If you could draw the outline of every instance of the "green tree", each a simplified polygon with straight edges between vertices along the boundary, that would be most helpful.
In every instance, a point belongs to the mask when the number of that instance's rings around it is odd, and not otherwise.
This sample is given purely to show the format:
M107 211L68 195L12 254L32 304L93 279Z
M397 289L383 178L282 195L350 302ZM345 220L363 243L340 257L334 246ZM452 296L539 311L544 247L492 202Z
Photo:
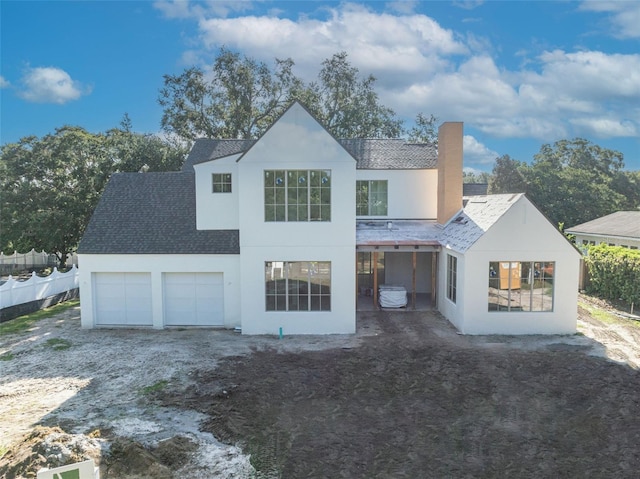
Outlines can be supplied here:
M508 155L504 155L496 158L488 184L488 194L513 193L521 193L527 191L527 187L523 172L526 168L526 164L513 159Z
M215 60L209 73L198 67L187 68L181 75L164 75L164 87L160 91L158 102L163 108L161 125L164 130L186 140L193 140L200 137L213 138L229 138L246 139L255 138L265 131L284 110L290 101L292 92L302 90L302 83L292 72L294 62L290 59L276 59L273 71L264 63L222 48Z
M623 195L624 199L620 209L627 210L634 210L640 208L640 170L638 171L617 171L612 179L611 186L614 190Z
M535 156L531 166L523 170L529 198L541 208L554 224L563 223L568 226L573 226L622 209L626 206L626 200L623 194L616 190L616 180L624 166L622 153L613 150L605 149L586 140L578 138L573 140L561 140L551 145L545 144Z
M57 254L62 267L67 255L74 249L84 228L94 209L109 174L104 135L94 135L81 128L65 126L40 139L34 136L26 137L15 143L2 145L0 161L4 175L0 181L3 196L3 206L1 216L0 246L4 249L14 249L24 251L34 248Z
M110 130L106 133L93 134L79 127L65 126L41 138L31 136L20 139L17 143L4 144L0 149L0 190L2 194L2 207L0 211L0 251L40 249L56 254L62 267L67 254L75 249L94 210L111 173L121 171L157 171L178 170L182 163L187 149L171 144L155 136L132 133L130 119L126 114L120 128Z
M187 144L178 142L170 142L155 135L135 133L131 129L133 124L126 113L119 127L111 129L106 132L106 147L111 160L111 168L113 172L119 171L123 172L150 171L176 171L180 169L188 152Z
M490 174L487 172L479 172L463 171L463 183L489 183L490 179Z
M350 64L345 52L338 53L323 62L317 80L307 85L293 74L294 61L290 58L285 60L276 59L273 71L266 64L223 48L214 61L211 72L206 72L196 66L188 69L178 76L164 75L164 87L160 91L158 102L163 108L162 129L190 142L198 137L251 139L259 137L283 112L292 101L299 100L338 138L371 137L399 137L403 132L402 120L397 119L393 110L382 105L374 88L376 80L372 75L361 77L358 70Z
M397 119L393 110L380 104L378 95L374 89L376 78L372 75L361 78L358 69L350 64L347 52L340 52L323 61L317 82L313 82L303 91L298 94L297 98L307 105L310 109L337 138L398 138L403 132L402 120Z
M426 116L422 113L419 113L416 117L415 124L408 130L408 141L414 143L428 143L438 146L438 120L434 115Z

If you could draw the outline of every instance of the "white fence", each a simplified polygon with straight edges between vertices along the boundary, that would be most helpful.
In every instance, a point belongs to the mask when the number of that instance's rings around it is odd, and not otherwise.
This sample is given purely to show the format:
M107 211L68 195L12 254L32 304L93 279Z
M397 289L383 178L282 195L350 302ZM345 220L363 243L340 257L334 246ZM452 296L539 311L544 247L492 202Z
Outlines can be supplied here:
M57 258L54 254L50 254L43 251L39 253L33 249L30 252L24 253L15 252L9 256L0 251L0 272L4 272L8 273L19 270L29 270L43 268L49 266L54 266L58 264ZM68 255L67 262L68 265L78 265L78 257L76 253Z
M6 282L0 285L0 309L41 299L71 290L79 287L79 273L77 268L74 264L69 272L61 273L55 267L51 274L45 277L38 277L34 271L30 278L23 281L17 280L10 276Z

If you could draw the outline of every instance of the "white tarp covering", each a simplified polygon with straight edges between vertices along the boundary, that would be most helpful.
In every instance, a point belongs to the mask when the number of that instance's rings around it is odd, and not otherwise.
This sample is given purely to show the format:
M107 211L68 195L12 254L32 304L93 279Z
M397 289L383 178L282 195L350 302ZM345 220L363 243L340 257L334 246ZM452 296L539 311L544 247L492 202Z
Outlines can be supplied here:
M399 308L407 306L407 292L405 288L401 286L383 285L379 287L379 303L382 308Z

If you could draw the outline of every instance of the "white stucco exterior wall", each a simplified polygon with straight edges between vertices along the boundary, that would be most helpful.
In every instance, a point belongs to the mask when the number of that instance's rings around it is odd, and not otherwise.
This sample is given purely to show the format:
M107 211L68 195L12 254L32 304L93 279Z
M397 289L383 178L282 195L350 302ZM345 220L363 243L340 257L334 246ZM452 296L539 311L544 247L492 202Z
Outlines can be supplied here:
M218 159L194 165L196 194L196 229L201 230L216 230L239 229L239 191L238 168L237 160L240 155L233 155L228 157ZM230 193L212 193L212 173L231 173L232 188Z
M355 159L298 104L294 104L239 161L240 195L239 207L241 255L242 299L242 334L278 334L281 326L284 334L314 334L355 333ZM264 170L283 170L304 169L320 169L331 170L331 222L266 222L264 215ZM265 304L265 261L331 261L331 312L267 312Z
M465 293L467 286L464 280L467 276L465 264L465 256L451 249L443 248L438 255L438 262L437 266L438 270L437 279L437 308L458 330L462 330L465 307ZM447 298L447 254L457 258L457 278L456 301L454 302ZM477 284L473 287L479 287Z
M458 288L458 302L463 301L463 307L440 309L463 334L572 334L576 332L579 264L580 254L562 235L525 197L521 197L464 255L464 268L458 272L462 286ZM555 261L554 284L554 307L552 312L488 312L488 268L491 261Z
M82 265L80 272L81 326L85 328L92 328L96 326L93 284L93 273L136 273L140 272L151 274L153 328L160 329L164 327L163 273L193 273L211 272L223 274L224 288L224 309L225 327L232 328L240 325L240 261L238 255L126 255L108 255L80 254Z
M374 219L378 218L401 219L435 219L437 215L437 188L438 174L436 169L389 170L357 169L356 174L356 180L388 180L388 211L386 216L369 216L357 217L361 219ZM355 195L355 182L353 189Z

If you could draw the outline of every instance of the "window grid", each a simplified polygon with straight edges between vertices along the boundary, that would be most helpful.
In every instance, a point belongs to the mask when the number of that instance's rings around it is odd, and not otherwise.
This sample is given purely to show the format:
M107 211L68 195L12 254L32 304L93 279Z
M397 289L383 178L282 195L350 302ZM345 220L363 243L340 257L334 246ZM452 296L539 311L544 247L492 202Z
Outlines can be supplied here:
M386 216L388 208L388 180L358 180L356 183L356 216Z
M533 261L498 261L489 263L489 283L488 308L489 312L500 311L512 312L516 311L539 312L548 312L553 311L555 262Z
M264 194L265 222L286 222L331 221L331 170L264 170Z
M212 193L231 193L232 190L231 173L212 173Z
M266 311L331 311L331 262L302 262L265 262L265 302Z

